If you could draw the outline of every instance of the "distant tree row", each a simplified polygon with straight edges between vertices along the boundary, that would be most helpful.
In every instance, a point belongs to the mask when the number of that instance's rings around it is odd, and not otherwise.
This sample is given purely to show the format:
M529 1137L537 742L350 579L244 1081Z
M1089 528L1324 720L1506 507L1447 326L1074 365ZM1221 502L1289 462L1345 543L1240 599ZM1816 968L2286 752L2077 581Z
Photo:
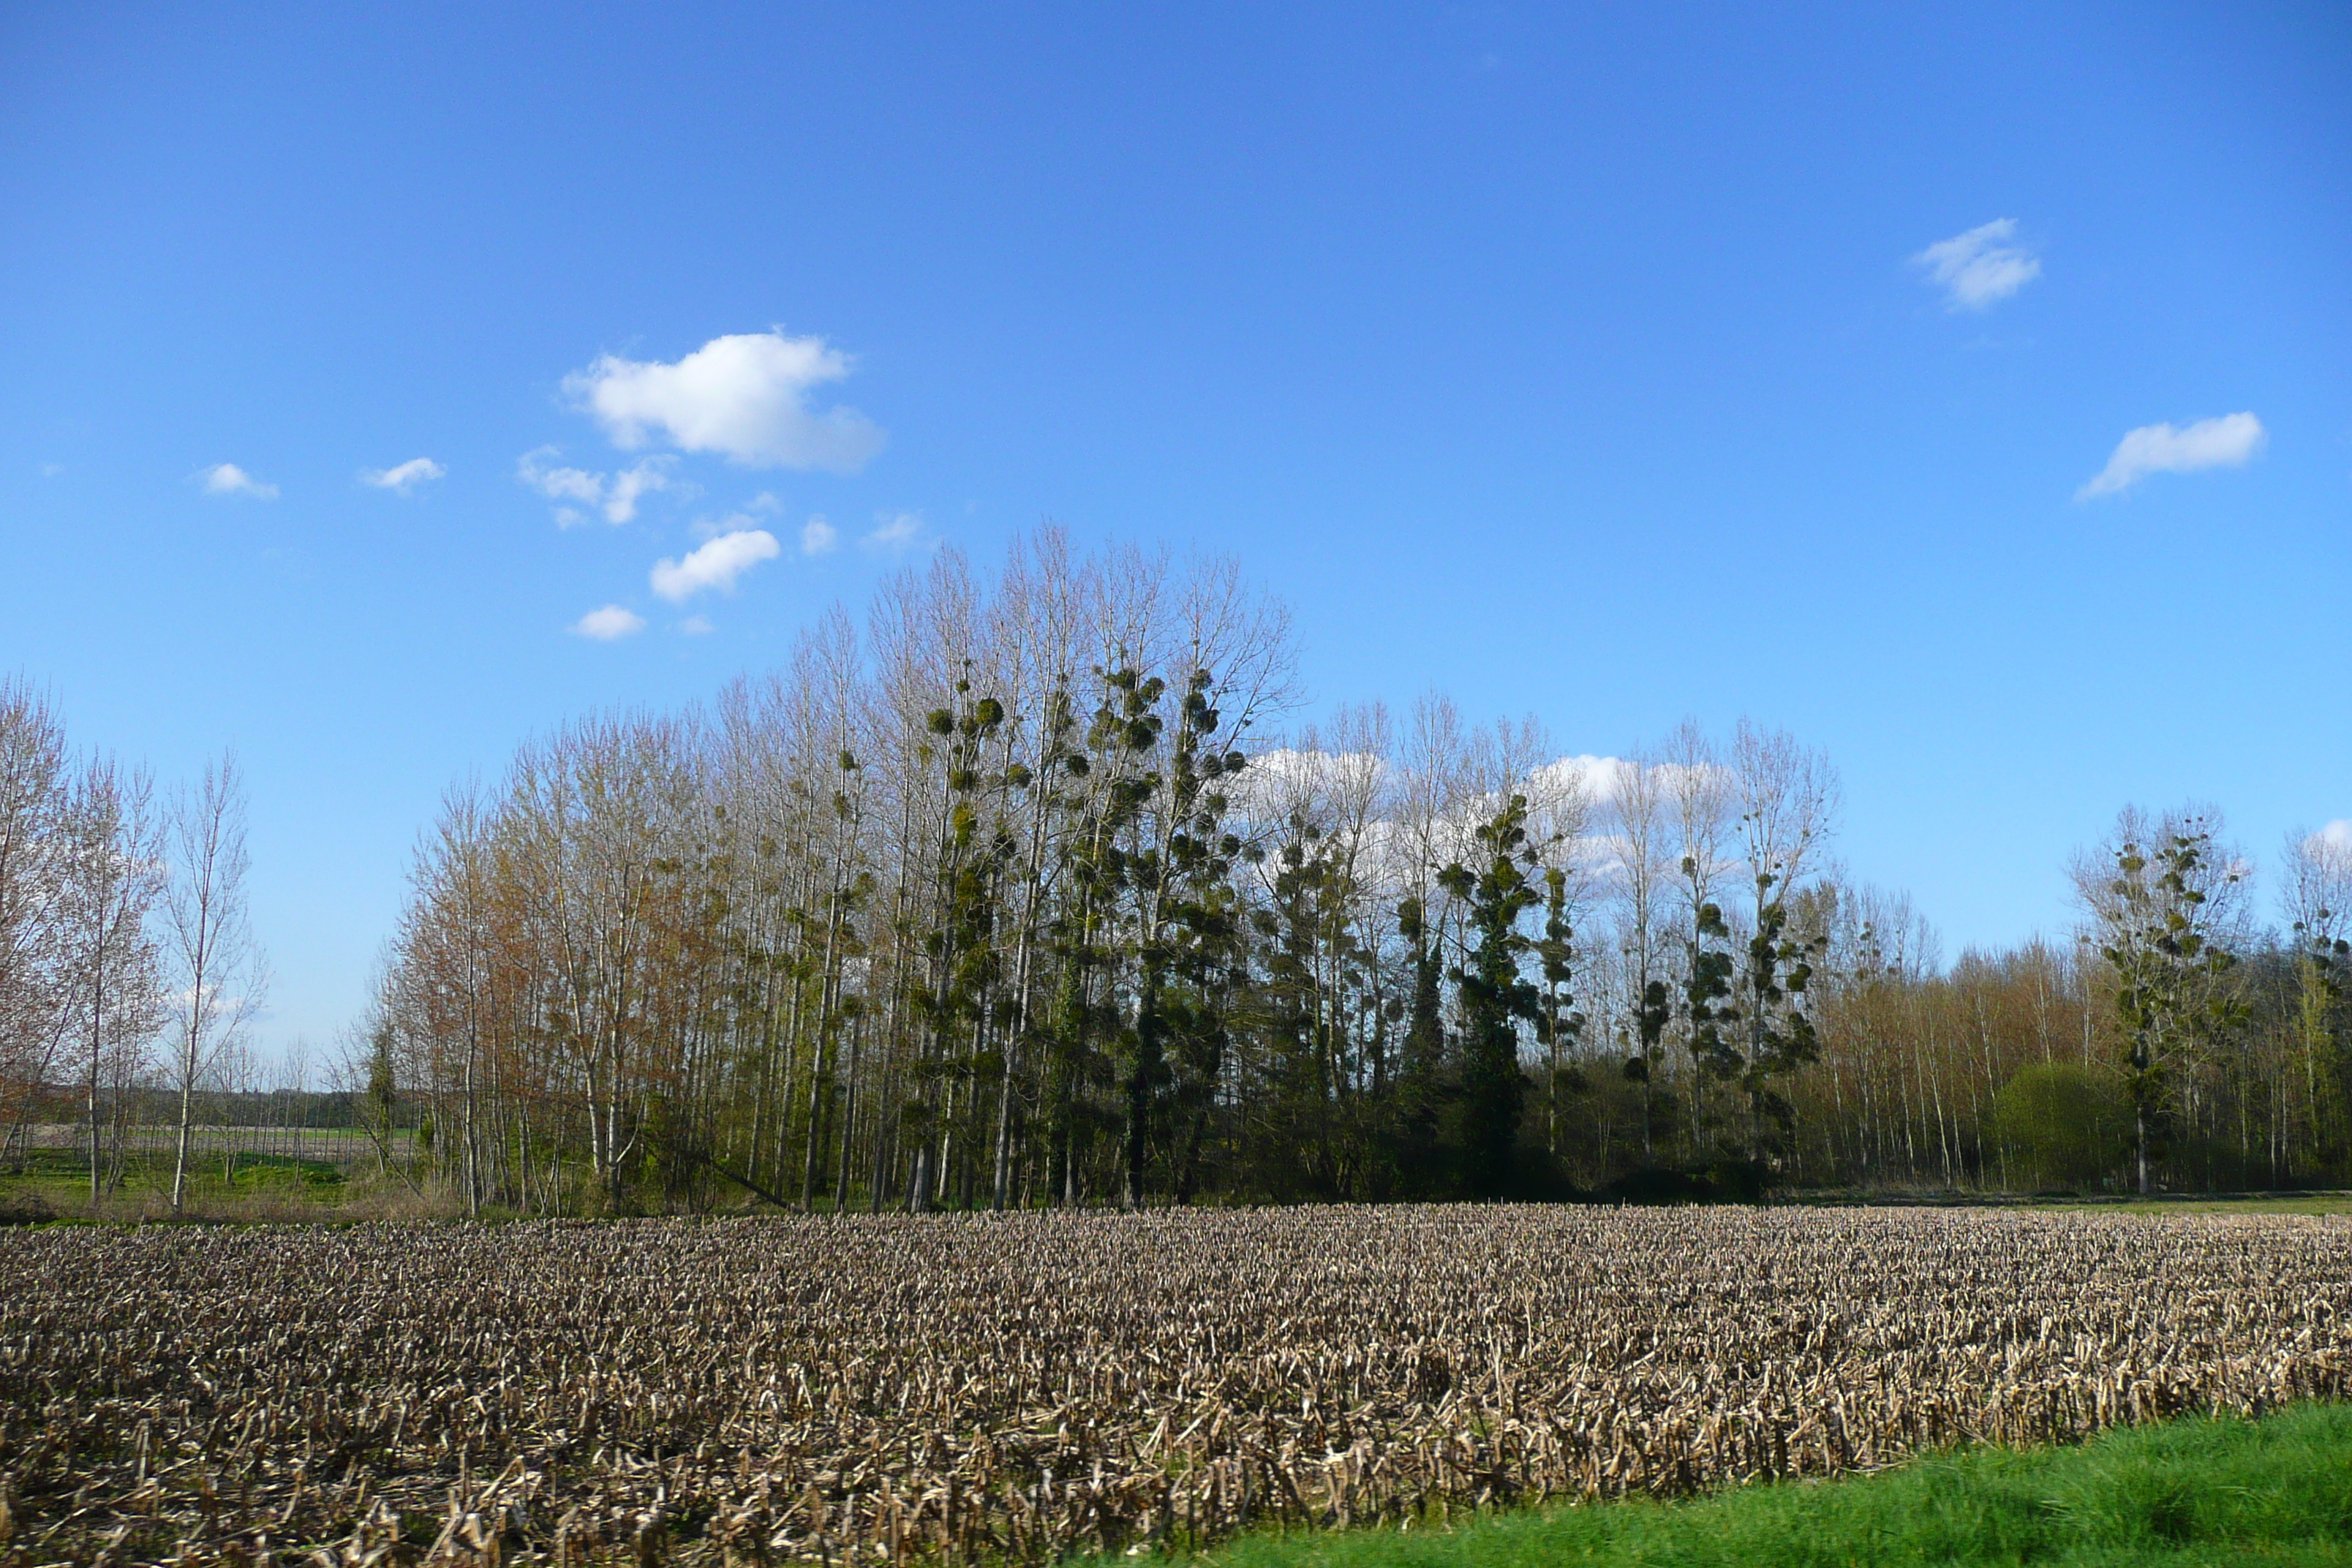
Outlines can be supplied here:
M0 1158L19 1155L35 1117L51 1110L62 1087L79 1101L93 1204L121 1177L129 1120L163 1088L178 1131L170 1199L175 1210L184 1202L197 1094L227 1069L247 1089L254 1075L244 1036L260 1004L268 977L247 921L244 884L248 863L242 788L233 759L207 767L201 778L159 803L151 776L106 754L73 754L60 721L43 695L21 679L0 679Z
M1277 734L1296 699L1287 616L1231 565L1117 550L1084 557L1046 531L986 576L950 551L885 585L862 629L837 611L805 636L787 669L733 686L707 711L595 717L525 746L499 780L453 790L415 859L413 895L351 1075L366 1115L418 1119L432 1173L467 1205L546 1211L740 1201L841 1209L1751 1192L1765 1186L2262 1186L2352 1179L2351 847L2317 837L2287 846L2284 936L2255 930L2247 871L2211 813L2130 814L2076 865L2081 940L1940 963L1931 933L1902 900L1851 887L1827 860L1840 787L1819 752L1744 722L1720 744L1689 724L1624 759L1560 758L1535 722L1473 729L1438 697L1399 718L1375 704Z

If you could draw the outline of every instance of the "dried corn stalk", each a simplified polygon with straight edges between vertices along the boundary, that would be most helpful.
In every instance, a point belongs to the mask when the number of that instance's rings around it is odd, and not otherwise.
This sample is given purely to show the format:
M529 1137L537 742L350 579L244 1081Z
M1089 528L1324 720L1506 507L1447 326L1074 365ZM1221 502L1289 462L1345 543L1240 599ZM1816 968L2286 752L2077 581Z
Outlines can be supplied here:
M1398 1524L1513 1500L1675 1492L1755 1478L1868 1468L1950 1441L2061 1442L2108 1425L2352 1392L2352 1222L2319 1218L1925 1212L1393 1207L1074 1215L219 1229L61 1228L0 1233L0 1550L18 1561L404 1563L1045 1559L1072 1550L1205 1541L1249 1523Z

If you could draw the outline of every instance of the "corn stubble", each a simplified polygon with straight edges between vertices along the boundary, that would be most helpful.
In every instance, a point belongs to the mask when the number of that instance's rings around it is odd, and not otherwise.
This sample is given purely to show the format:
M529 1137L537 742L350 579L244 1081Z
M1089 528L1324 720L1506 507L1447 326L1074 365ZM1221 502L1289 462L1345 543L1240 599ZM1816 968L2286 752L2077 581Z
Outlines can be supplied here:
M1685 1492L1737 1480L1866 1469L1958 1439L2036 1444L2196 1409L2256 1412L2294 1397L2344 1394L2352 1369L2352 1225L2318 1218L1976 1213L1391 1207L1075 1215L210 1229L56 1228L0 1234L0 1377L9 1561L388 1563L1043 1560L1074 1551L1201 1542L1253 1524L1427 1526L1498 1502Z

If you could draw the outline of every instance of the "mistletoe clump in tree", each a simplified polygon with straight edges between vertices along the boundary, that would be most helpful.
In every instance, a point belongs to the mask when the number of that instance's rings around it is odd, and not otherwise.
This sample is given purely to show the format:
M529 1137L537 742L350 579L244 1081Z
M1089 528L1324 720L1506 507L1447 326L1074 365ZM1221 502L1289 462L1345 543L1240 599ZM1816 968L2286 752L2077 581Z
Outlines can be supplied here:
M2094 917L2097 946L2111 975L2125 1087L2133 1110L2136 1184L2143 1195L2150 1190L2154 1144L2162 1129L2167 1086L2173 1073L2204 1059L2225 1036L2247 1021L2248 1008L2228 982L2236 959L2223 940L2242 871L2215 846L2216 824L2207 813L2182 811L2151 826L2136 812L2126 811L2105 854L2077 870L2078 884Z

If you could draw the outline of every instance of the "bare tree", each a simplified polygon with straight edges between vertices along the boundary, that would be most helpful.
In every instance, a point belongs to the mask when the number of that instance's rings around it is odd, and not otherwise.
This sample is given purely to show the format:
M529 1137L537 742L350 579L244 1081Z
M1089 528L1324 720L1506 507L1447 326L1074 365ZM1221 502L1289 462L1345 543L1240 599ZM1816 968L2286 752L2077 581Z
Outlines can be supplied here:
M1806 861L1832 829L1840 799L1840 785L1834 770L1822 752L1804 746L1784 731L1764 731L1743 718L1737 728L1733 749L1733 784L1737 793L1742 845L1759 902L1784 894L1801 876Z
M231 1040L215 1052L209 1069L210 1081L221 1098L223 1110L222 1124L223 1184L234 1185L240 1130L248 1142L252 1142L253 1126L238 1121L239 1116L259 1116L253 1105L262 1078L259 1064L250 1043L241 1038Z
M288 1134L281 1146L289 1147L298 1170L304 1149L303 1132L308 1124L310 1048L306 1037L298 1034L289 1046L279 1069L280 1121L281 1130Z
M91 1201L94 1206L105 1193L102 1092L131 1079L162 1021L163 1004L160 953L147 929L148 916L163 883L151 781L143 772L126 773L110 757L89 761L69 786L65 810L64 938L77 1031L82 1042Z
M2281 858L2286 870L2281 891L2283 910L2297 940L2331 950L2352 936L2352 825L2339 823L2330 831L2313 833L2297 830L2287 834Z
M0 679L0 1125L12 1136L47 1078L71 1016L61 984L61 899L64 889L65 752L62 727L40 695L18 679Z
M173 1030L172 1083L179 1100L171 1205L174 1214L184 1209L196 1089L220 1050L239 1037L259 1010L268 979L262 953L251 932L244 886L249 866L242 777L233 754L225 754L217 764L208 763L198 784L175 795L166 827L173 875L163 903L164 926L179 989Z
M2340 1152L2347 1139L2347 1068L2352 1067L2352 1019L2347 1019L2347 999L2352 996L2352 831L2342 822L2321 833L2291 832L2284 847L2283 912L2290 924L2296 986L2291 1029L2294 1058L2300 1068L2308 1141L2314 1151Z
M1666 832L1664 770L1639 749L1617 766L1610 779L1608 804L1619 875L1615 885L1620 903L1619 936L1625 961L1633 1031L1623 1072L1641 1086L1643 1154L1644 1164L1654 1163L1654 1112L1663 1035L1672 1015L1668 984L1656 973L1659 908L1667 868L1663 860Z

